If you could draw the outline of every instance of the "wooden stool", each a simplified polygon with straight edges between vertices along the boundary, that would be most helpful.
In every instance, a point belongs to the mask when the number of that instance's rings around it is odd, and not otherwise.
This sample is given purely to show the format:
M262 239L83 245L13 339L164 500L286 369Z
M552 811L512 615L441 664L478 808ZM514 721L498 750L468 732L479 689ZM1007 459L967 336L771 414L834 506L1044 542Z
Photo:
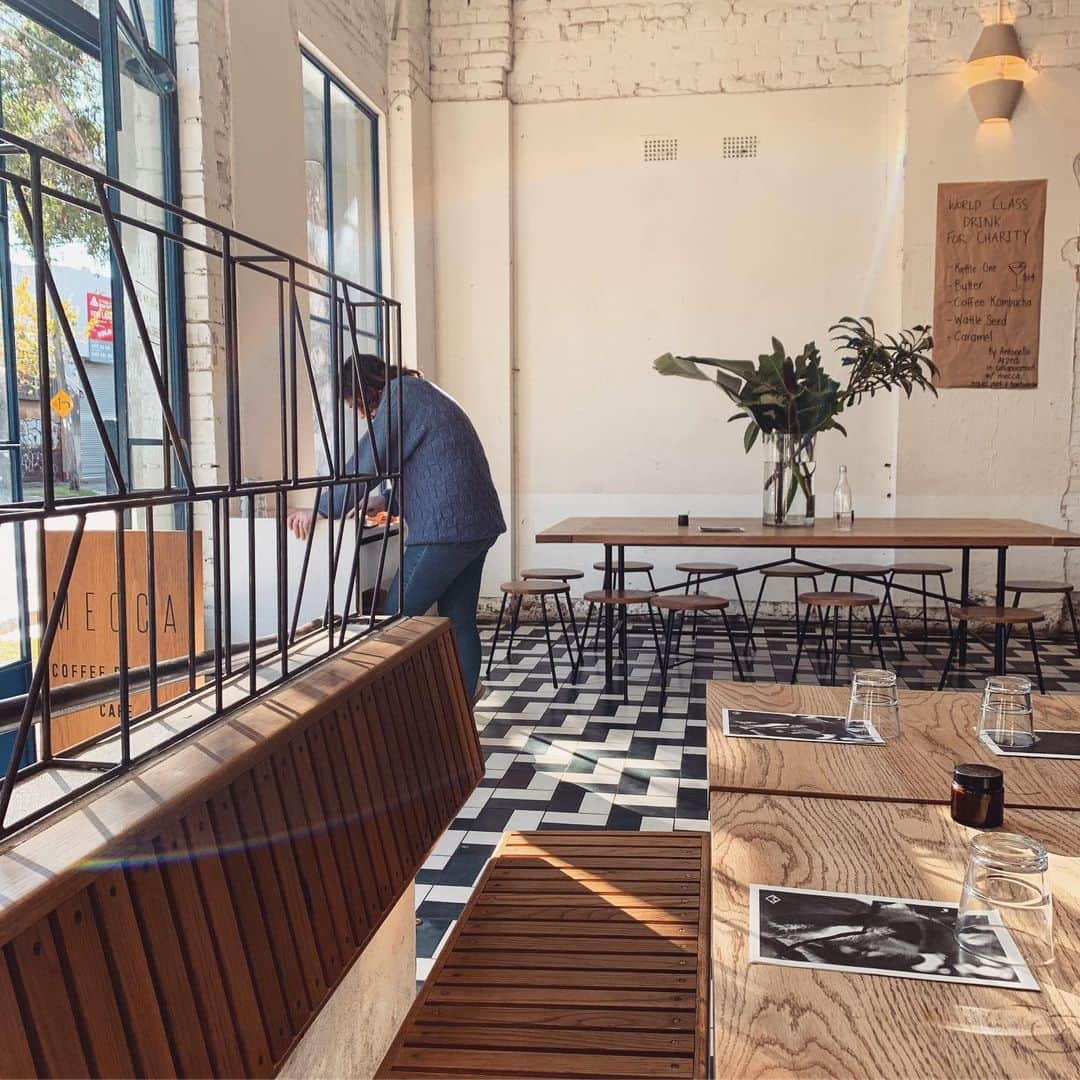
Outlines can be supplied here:
M578 666L575 656L575 646L578 645L576 631L573 644L562 612L561 601L564 596L570 608L570 591L568 585L545 582L533 582L516 580L501 584L503 597L489 655L486 674L489 678L508 599L513 596L516 602L515 612L519 612L522 599L526 597L538 597L540 602L553 686L558 689L557 676L550 622L547 609L547 597L553 599L561 625L571 667L571 682L576 678ZM506 659L510 663L511 657L509 646ZM569 614L573 621L572 607Z
M702 1078L708 1075L710 955L709 838L708 832L554 831L507 834L486 867L375 1076L383 1080L447 1077L606 1080L611 1077Z
M647 574L650 590L655 590L656 586L653 576L654 566L651 562L641 561L624 560L623 567L624 576L635 574ZM613 560L612 567L613 577L611 583L612 589L617 589L619 584L617 579L618 569L617 560ZM593 649L599 649L600 643L600 622L598 618L594 635ZM602 573L606 570L604 561L598 561L593 564L593 569ZM594 610L591 604L587 614L587 623Z
M684 594L689 595L692 588L695 595L699 595L703 584L708 580L732 578L737 598L745 626L749 632L750 621L739 581L739 567L734 564L696 561L676 563L676 571L687 575L684 588ZM695 612L691 632L696 634L697 614ZM747 646L752 647L756 644L748 635ZM681 643L681 624L680 626L680 645Z
M888 605L900 660L905 658L902 639L889 587L888 577L890 569L877 564L859 563L842 563L828 567L834 576L829 591L835 591L840 580L846 577L849 581L849 591L856 591L856 579L882 585L884 593L878 612L879 629L885 606ZM849 607L847 625L847 650L851 651L852 619L854 609Z
M585 577L584 571L572 568L552 567L550 568L533 568L521 571L518 577L524 581L543 581L558 582L568 585L571 580L579 580ZM518 596L512 613L507 653L509 657L518 626L518 619L522 598ZM577 625L572 602L568 598L567 605L576 648L580 645Z
M731 648L731 661L740 682L745 680L736 644L726 612L728 601L724 598L698 593L687 595L660 595L654 599L653 606L659 611L664 630L663 638L664 644L661 659L661 709L666 698L667 684L672 667L684 663L695 663L697 648L697 617L699 613L718 614ZM694 625L691 637L691 654L687 657L678 656L672 661L672 647L676 637L675 630L676 617L679 617L681 638L681 621L688 613L694 616Z
M1074 605L1073 596L1074 586L1068 583L1042 580L1017 580L1006 583L1006 589L1015 593L1013 605L1019 607L1021 596L1025 593L1059 595L1064 597L1066 607L1070 620L1077 652L1080 653L1080 629Z
M801 623L799 582L804 579L811 581L813 587L817 589L820 570L798 564L782 564L763 568L759 571L762 580L748 627L746 649L748 653L753 637L753 633L763 595L768 581L774 579L792 579L795 608L796 634Z
M623 567L623 575L640 574L647 574L650 588L655 590L656 586L653 577L654 566L651 562L624 560ZM604 572L606 568L604 561L598 561L593 564L593 570ZM612 568L614 575L618 572L618 561L613 559ZM612 582L612 588L617 587L618 582Z
M832 612L832 647L829 651L830 663L830 684L835 685L839 645L839 618L842 608L850 612L864 607L869 610L872 642L876 646L882 666L886 665L879 632L878 620L874 614L874 607L879 601L872 595L854 592L823 591L803 593L799 599L807 608L805 617L800 625L796 655L790 681L795 683L812 613L816 607L822 618L822 643L828 646L826 630L829 624L829 613Z
M619 651L623 666L623 701L628 702L628 673L629 661L627 643L627 628L626 609L637 604L647 605L658 658L662 655L660 639L653 606L656 596L654 592L635 590L601 589L588 591L583 596L589 605L585 624L580 640L577 668L581 666L585 644L588 639L590 621L595 610L597 614L598 626L605 609L614 609L620 617L615 628L619 639ZM605 647L610 651L613 643L607 640Z
M951 637L949 653L939 683L939 690L944 689L958 648L960 626L970 622L982 622L995 626L1004 625L1008 627L1026 624L1040 694L1046 693L1034 629L1035 624L1045 621L1044 614L1034 609L1016 606L1004 607L973 605L953 608L950 615L957 627Z
M889 574L886 594L892 610L892 585L896 576L916 576L920 578L920 588L913 590L921 594L922 606L923 641L929 641L928 597L942 600L944 607L948 633L951 640L953 632L952 620L944 575L952 573L953 569L949 564L918 562L894 563L888 570ZM940 585L941 593L937 594L930 593L927 584L930 577L937 578Z

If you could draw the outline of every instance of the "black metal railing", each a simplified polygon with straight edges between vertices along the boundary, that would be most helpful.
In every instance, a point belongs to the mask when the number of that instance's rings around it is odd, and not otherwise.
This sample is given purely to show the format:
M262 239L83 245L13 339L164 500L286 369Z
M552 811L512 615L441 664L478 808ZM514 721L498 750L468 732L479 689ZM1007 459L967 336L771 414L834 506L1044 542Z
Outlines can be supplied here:
M39 416L40 497L0 502L0 531L12 530L9 547L17 564L5 606L37 609L3 611L3 624L30 627L34 654L27 692L0 701L0 728L14 735L0 791L0 836L7 835L275 686L381 625L378 603L391 558L403 553L403 534L391 513L378 526L368 524L372 493L382 485L388 506L402 512L403 389L391 376L402 350L399 303L303 259L178 207L7 132L0 132L0 184L11 218L33 260L33 357L4 356L6 364L33 364L38 393L21 407ZM96 395L54 272L50 225L60 211L85 216L106 239L116 313L113 361L147 388L139 407L161 426L153 438L125 438ZM91 532L109 532L108 618L95 633L109 635L112 663L88 680L59 686L57 648L70 620L69 595ZM108 492L67 492L57 486L52 397L63 364L71 364L75 389L104 453ZM182 276L205 283L198 301L219 383L214 390L213 446L194 461L182 390L186 362L167 330L189 325ZM162 530L170 531L168 573L183 583L181 599L171 613L182 621L184 653L162 655ZM320 497L344 488L353 511L308 532L302 551L288 533L287 515L301 501L317 520ZM377 349L383 362L385 438L377 440L355 357ZM59 747L55 725L92 706L116 716L99 730ZM339 392L340 373L351 363L359 400L347 404ZM375 469L361 474L353 465L364 438L371 440ZM25 465L17 438L3 446L16 481ZM316 561L325 558L325 584L313 584ZM133 468L131 446L152 459ZM26 582L18 580L24 557L33 564ZM388 608L401 610L401 583ZM212 320L216 297L222 317Z

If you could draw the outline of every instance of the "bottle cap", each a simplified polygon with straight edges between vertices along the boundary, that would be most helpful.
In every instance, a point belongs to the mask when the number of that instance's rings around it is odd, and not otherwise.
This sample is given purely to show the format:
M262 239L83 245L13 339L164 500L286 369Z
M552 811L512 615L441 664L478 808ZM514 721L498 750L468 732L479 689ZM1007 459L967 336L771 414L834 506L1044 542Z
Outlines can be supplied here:
M989 792L1003 790L1003 774L1001 770L995 767L976 763L963 763L954 766L953 781L968 790L974 792Z

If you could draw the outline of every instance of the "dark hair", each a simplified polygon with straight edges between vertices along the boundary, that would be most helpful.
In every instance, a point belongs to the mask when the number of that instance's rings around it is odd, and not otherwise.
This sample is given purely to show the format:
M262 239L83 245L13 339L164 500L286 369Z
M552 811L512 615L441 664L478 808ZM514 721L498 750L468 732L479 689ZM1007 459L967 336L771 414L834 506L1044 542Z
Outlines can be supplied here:
M373 354L363 354L347 359L342 367L339 385L339 392L341 397L358 405L365 404L369 412L373 413L378 406L385 388L387 379L387 368L385 362L379 357ZM389 368L389 379L392 380L400 376L419 377L420 373L414 369L402 368L392 364ZM359 376L359 390L357 390L357 372Z

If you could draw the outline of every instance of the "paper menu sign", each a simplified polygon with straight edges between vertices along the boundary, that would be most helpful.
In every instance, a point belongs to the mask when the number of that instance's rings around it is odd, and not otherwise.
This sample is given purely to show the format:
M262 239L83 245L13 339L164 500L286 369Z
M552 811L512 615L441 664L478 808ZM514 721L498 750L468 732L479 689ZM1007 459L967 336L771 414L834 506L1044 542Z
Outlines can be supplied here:
M941 387L1031 388L1037 386L1047 180L947 183L938 185L935 255L935 279L933 319L934 359L940 373L935 385Z

